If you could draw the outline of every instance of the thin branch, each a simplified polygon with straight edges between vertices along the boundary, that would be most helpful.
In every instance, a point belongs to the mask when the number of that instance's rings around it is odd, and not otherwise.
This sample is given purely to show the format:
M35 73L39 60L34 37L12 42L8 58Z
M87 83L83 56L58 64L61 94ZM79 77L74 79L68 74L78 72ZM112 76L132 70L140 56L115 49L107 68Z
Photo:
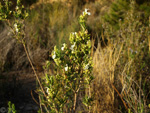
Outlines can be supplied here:
M35 103L39 105L39 104L36 100L33 95L32 91L31 89L31 94L32 98L35 102Z
M119 92L111 82L113 89L114 87L114 89L118 94L124 105L127 110L128 110L128 108L121 95Z
M38 76L32 62L29 56L29 54L24 43L22 41L23 46L25 51L30 64L35 75L39 84L42 91L45 97L46 97L46 95L42 85Z

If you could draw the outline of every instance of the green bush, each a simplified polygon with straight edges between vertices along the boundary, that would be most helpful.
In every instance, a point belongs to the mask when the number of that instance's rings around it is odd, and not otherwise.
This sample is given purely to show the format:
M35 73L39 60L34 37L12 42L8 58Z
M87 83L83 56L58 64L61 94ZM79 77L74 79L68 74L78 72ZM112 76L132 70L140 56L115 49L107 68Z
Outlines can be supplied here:
M143 19L147 19L146 22L148 19L150 15L150 11L148 10L150 10L149 6L149 2L147 1L144 2L144 0L142 3L138 3L141 1L132 0L134 1L126 0L117 0L113 3L112 3L111 7L108 13L108 15L107 13L104 17L104 21L107 22L115 28L116 30L119 29L119 21L120 19L123 23L125 16L126 16L128 11L132 10L133 8L129 6L133 6L131 5L134 4L135 12L141 13L141 15ZM145 20L141 20L143 21Z
M127 11L130 10L129 2L126 1L128 0L117 0L113 3L112 3L109 13L104 16L104 20L113 26L114 26L115 29L118 29L119 25L117 24L119 24L119 20L122 20L123 21Z
M53 58L56 65L56 71L53 76L51 73L46 73L46 77L43 79L45 79L43 83L44 86L46 91L46 96L45 98L45 94L41 95L40 95L42 99L41 101L44 106L46 111L55 113L56 112L73 112L73 113L77 112L77 108L80 108L80 111L90 111L90 108L92 104L92 99L90 90L90 86L92 79L93 81L93 76L91 75L92 71L92 59L90 55L91 53L91 45L90 36L87 31L85 21L86 23L87 15L90 15L90 12L86 12L89 10L85 8L85 10L79 19L80 27L80 31L78 32L73 32L70 34L70 38L69 38L71 46L69 47L64 43L60 50L55 46L53 51L52 54L52 58ZM47 62L47 66L46 67L48 71L49 67L50 62ZM80 100L81 101L80 105L78 105ZM41 89L41 93L43 92Z

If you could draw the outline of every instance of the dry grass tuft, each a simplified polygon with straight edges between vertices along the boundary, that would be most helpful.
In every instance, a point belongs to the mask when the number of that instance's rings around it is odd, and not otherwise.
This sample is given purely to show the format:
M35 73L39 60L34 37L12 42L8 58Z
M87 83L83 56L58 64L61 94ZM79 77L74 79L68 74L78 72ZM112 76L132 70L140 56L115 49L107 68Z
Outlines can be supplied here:
M94 112L107 113L109 112L110 113L114 111L114 90L112 86L112 85L114 82L114 78L115 68L121 52L123 46L122 45L120 49L119 47L117 50L116 45L107 44L109 45L107 47L102 49L102 48L99 42L97 49L94 54L93 59L94 67L93 71L94 75L95 78L93 87L93 91L95 94L95 101Z

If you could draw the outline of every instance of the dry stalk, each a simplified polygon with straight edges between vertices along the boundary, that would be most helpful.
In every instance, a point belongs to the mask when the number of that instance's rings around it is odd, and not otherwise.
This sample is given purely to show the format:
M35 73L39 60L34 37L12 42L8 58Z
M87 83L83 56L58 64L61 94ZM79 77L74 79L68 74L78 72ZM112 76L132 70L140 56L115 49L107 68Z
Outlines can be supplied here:
M36 71L34 67L28 52L26 47L25 44L24 40L23 39L19 40L20 44L21 42L23 46L26 54L29 62L35 75L37 80L44 95L46 98L46 94L42 85ZM11 29L11 31L12 31L15 36L16 34L11 26L10 21L8 20L6 20L8 24L8 25Z

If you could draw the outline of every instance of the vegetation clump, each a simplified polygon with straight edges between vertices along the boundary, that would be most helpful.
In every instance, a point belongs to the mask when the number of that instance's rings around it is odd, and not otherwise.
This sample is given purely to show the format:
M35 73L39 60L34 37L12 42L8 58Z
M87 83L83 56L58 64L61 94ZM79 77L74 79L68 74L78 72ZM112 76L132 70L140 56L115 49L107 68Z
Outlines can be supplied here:
M52 54L52 58L53 58L56 65L56 75L49 75L47 72L45 79L44 85L47 95L45 99L46 100L42 100L46 108L52 112L76 112L76 110L79 106L83 106L81 102L80 105L77 105L79 101L82 101L85 106L90 110L91 103L92 99L91 96L90 91L87 91L87 89L90 90L90 86L92 79L93 81L93 76L91 75L92 71L92 67L91 49L91 45L90 36L86 28L86 19L89 14L90 16L90 11L89 13L87 8L85 10L81 16L80 15L79 21L81 28L82 29L78 32L72 32L69 39L71 44L70 48L64 43L61 48L61 50L60 50L55 46L53 51ZM78 95L82 93L80 92L84 93L82 95ZM47 67L49 65L49 61L48 63ZM84 110L88 111L86 109L82 109Z

